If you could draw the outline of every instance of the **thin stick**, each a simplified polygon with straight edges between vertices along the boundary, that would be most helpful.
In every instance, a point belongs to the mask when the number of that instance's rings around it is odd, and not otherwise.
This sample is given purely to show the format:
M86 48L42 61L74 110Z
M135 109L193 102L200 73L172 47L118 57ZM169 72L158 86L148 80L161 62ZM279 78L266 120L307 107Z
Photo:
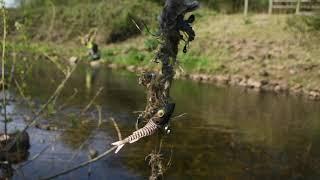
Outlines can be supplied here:
M32 107L33 107L32 103L27 99L21 87L17 81L18 80L14 80L16 86L18 90L20 95L23 99L25 102L26 100L26 102L31 109L32 113L35 114L36 114L36 113Z
M14 54L13 57L13 63L11 68L10 77L8 82L10 82L7 84L11 85L12 83L13 78L15 70L16 62L16 54Z
M41 154L45 152L50 146L49 145L47 146L37 154L34 156L29 160L23 164L19 166L16 168L14 169L16 170L20 169L29 164L35 160L39 157L41 156Z
M177 119L185 116L186 115L188 114L186 113L182 113L184 114L181 114L172 118L173 119Z
M101 110L102 112L101 106L97 105L96 106L98 113L98 118L99 116L98 123L98 128L100 128L102 124L102 114Z
M117 132L119 141L123 140L122 139L122 136L119 128L115 120L113 119L115 118L110 118L111 122L112 121L115 128Z
M62 104L59 108L59 110L61 110L65 107L66 107L69 102L73 99L75 98L78 93L78 90L76 89L74 89L74 93L63 103L65 104Z
M116 146L111 147L109 150L106 151L102 154L98 156L97 157L90 160L82 163L77 166L63 171L59 173L49 177L43 178L40 179L44 180L48 180L53 179L58 177L69 173L79 169L95 162L103 158L112 152L118 147Z
M43 52L43 55L54 64L55 64L58 69L65 75L67 75L67 73L61 65L61 64L58 63L56 59L55 59L49 55L47 53Z
M89 165L103 158L107 155L114 151L117 147L118 146L114 146L110 148L110 149L106 151L102 154L88 161L84 162L77 166L63 171L59 173L49 177L43 178L40 179L44 180L48 180L53 179L58 177L69 173L81 168ZM116 122L113 118L110 118L110 119L113 123L116 130L117 131L119 140L122 140L122 138L120 130Z
M7 22L6 18L6 14L4 5L4 1L2 0L1 1L3 21L3 31L2 48L2 61L1 68L2 75L1 80L2 78L2 86L3 100L2 102L4 118L4 132L6 136L7 134L7 115L6 102L6 98L5 85L6 87L5 78L5 64L6 46L6 41L7 31L6 24ZM7 138L5 135L5 140L7 143Z
M70 163L77 157L75 156L79 156L78 155L83 148L88 142L91 137L92 139L93 133L94 132L91 132L87 139L79 146L75 153L74 152L72 156L68 161L68 163ZM70 166L69 164L68 169Z
M96 94L85 108L81 111L80 115L82 115L86 112L88 111L88 110L92 105L96 99L100 94L104 88L102 87L101 86Z

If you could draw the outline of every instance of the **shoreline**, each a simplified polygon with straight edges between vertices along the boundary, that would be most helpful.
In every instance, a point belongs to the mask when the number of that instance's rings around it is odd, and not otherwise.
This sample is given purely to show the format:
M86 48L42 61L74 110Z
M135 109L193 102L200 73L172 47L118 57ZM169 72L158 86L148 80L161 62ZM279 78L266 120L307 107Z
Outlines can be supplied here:
M251 77L238 75L222 74L211 74L191 73L187 73L181 74L179 73L175 75L175 79L179 79L190 80L196 82L202 83L222 85L229 86L235 86L245 88L246 90L250 90L261 93L265 92L270 93L283 94L297 96L301 96L310 100L316 101L320 101L320 90L312 89L308 89L299 84L291 85L291 86L287 83L283 81L267 79L257 80ZM90 62L91 67L95 68L104 65L108 68L116 70L118 69L122 69L130 72L139 73L146 71L150 71L153 69L146 66L139 67L132 65L126 65L108 62L101 60L97 61Z

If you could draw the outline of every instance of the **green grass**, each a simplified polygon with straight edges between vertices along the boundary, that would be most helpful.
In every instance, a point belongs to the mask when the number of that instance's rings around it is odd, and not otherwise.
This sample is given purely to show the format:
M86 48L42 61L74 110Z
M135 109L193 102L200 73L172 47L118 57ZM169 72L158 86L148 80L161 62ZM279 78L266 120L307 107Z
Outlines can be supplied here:
M189 54L183 54L179 56L179 61L181 64L182 68L184 68L186 72L193 73L215 73L221 70L221 65L218 59L209 59L208 57L191 55Z

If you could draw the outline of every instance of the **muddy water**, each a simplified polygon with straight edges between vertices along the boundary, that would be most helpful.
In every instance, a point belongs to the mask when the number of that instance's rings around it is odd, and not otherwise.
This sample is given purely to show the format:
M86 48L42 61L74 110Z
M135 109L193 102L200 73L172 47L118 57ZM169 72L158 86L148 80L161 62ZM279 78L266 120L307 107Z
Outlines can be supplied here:
M299 98L247 92L241 89L221 87L184 81L176 81L173 87L172 96L177 105L175 115L187 113L184 117L174 119L171 123L172 134L162 137L162 150L164 163L168 162L172 151L171 165L164 175L165 179L320 179L320 104ZM108 119L113 116L117 121L124 137L134 130L136 114L132 112L144 109L145 95L143 89L137 85L137 75L122 71L113 71L102 68L93 71L84 66L80 66L68 84L63 93L56 103L57 108L74 93L75 88L78 92L75 98L70 100L67 106L58 113L44 117L43 121L53 120L59 124L65 123L64 128L57 131L49 131L33 128L29 130L31 140L30 159L44 149L47 148L38 158L16 172L13 179L34 179L51 175L88 159L88 149L95 149L101 152L110 147L110 143L117 139L117 133ZM159 146L160 136L156 135L125 147L119 154L109 156L89 167L84 168L57 179L147 179L151 171L144 157ZM43 103L53 91L61 78L59 72L42 63L37 63L26 79L27 93L36 103ZM101 108L102 125L98 129L98 113L96 108L91 108L87 114L94 120L82 122L72 115L80 111L91 99L100 87L104 88L96 102ZM16 101L11 103L10 108L14 122L10 123L10 129L20 129L26 124L20 115L28 116L30 112L25 104Z

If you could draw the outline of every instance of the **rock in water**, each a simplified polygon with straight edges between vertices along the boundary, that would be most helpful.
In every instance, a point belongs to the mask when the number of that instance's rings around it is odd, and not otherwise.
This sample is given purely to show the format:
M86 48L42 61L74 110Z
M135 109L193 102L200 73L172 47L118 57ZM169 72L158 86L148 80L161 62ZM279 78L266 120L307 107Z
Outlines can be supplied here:
M12 163L18 163L23 161L27 159L29 154L30 143L29 136L27 132L24 132L20 134L20 132L15 132L17 133L12 133L7 135L1 134L0 135L0 161L8 161ZM12 145L12 147L6 153L7 149L7 146L9 146ZM20 136L15 143L14 141L17 136L20 135ZM8 152L8 157L7 155Z
M93 159L97 157L99 155L98 151L92 148L90 148L89 151L89 159Z

